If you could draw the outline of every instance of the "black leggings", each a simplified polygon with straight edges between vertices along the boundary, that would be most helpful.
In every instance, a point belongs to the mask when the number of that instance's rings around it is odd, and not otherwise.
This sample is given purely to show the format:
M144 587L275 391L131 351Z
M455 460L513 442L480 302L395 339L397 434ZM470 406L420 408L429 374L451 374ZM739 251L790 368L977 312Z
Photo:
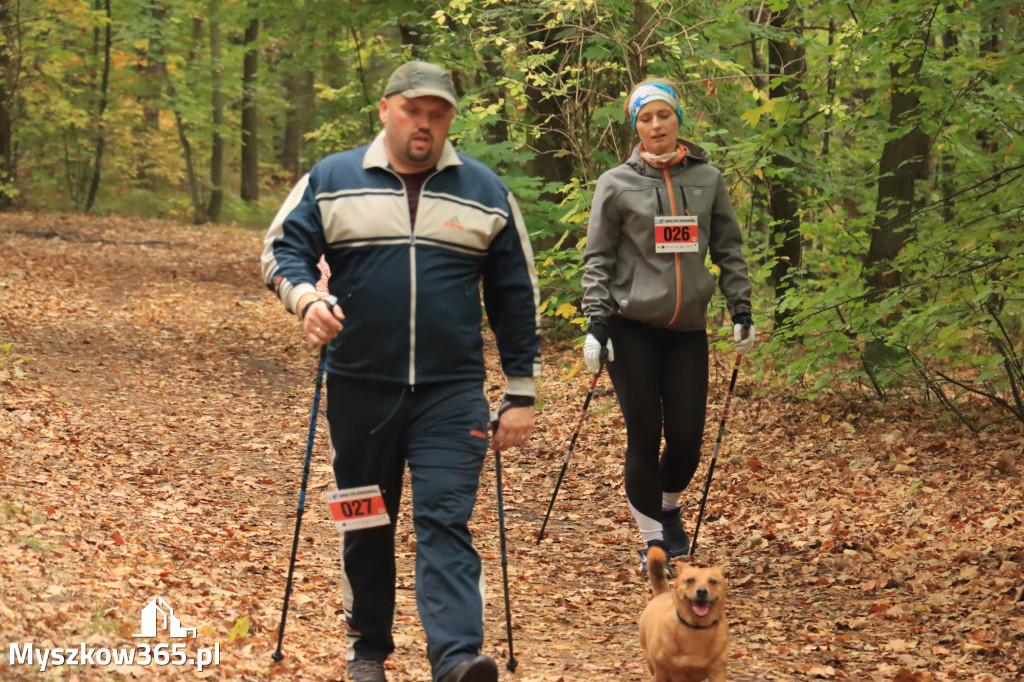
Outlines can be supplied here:
M638 511L652 519L661 520L662 492L680 492L687 487L698 467L705 421L708 380L708 344L706 331L678 332L653 327L614 315L608 322L615 360L606 365L627 427L627 446L625 458L625 486L627 499ZM660 451L663 431L666 446Z

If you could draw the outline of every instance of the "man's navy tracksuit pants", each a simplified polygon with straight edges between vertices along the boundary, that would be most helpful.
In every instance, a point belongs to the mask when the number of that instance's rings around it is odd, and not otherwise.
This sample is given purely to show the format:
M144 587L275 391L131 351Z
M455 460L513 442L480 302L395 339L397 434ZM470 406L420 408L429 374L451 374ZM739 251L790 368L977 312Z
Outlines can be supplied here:
M411 476L413 524L416 536L416 597L419 615L427 636L427 651L435 680L460 661L475 658L483 644L483 583L481 562L467 526L476 501L480 475L487 450L488 405L479 380L410 386L327 375L327 414L334 457L333 468L338 489L379 484L392 523L387 526L347 531L343 539L344 600L348 628L347 639L348 659L384 660L394 649L392 628L395 605L395 528L406 464Z

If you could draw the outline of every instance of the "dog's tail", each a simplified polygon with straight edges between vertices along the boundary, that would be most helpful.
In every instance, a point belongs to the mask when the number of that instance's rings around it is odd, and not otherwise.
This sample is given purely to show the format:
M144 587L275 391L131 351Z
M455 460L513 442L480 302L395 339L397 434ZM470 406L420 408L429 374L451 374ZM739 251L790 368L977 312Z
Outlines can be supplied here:
M665 571L667 558L663 548L654 545L648 548L647 557L647 569L653 590L654 597L669 590L669 586Z

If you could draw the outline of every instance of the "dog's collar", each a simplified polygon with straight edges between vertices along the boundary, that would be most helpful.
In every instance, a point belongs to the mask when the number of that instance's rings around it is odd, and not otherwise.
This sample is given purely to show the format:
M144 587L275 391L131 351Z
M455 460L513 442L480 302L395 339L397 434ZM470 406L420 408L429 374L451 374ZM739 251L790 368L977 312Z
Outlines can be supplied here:
M695 625L688 622L681 617L677 610L675 611L678 621L683 625L692 629L709 629L715 627L719 623L720 619L717 619L708 625Z

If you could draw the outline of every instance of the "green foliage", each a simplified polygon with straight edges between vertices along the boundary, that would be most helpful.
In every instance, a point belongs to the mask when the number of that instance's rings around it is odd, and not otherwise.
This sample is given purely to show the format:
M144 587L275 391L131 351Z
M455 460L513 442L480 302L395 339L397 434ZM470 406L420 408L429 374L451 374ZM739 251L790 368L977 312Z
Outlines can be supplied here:
M580 311L582 256L596 177L625 158L636 139L622 117L622 97L634 82L649 75L677 81L684 104L683 136L705 147L725 176L744 230L746 255L755 284L755 319L764 340L752 356L761 375L789 381L809 395L829 387L944 401L953 412L964 396L977 395L1023 419L1022 277L1014 265L1024 253L1021 197L1024 21L1017 0L943 4L922 0L869 3L799 0L767 2L533 0L511 4L494 0L383 0L374 3L284 2L220 2L224 55L217 65L210 60L208 5L187 0L128 0L114 5L112 99L101 121L98 117L96 32L107 20L88 3L37 0L18 4L6 32L8 95L3 103L14 119L10 176L2 177L2 193L31 208L74 209L89 175L98 132L109 132L97 212L191 218L181 133L189 144L202 199L210 193L206 173L214 131L229 139L225 185L237 187L243 34L253 15L260 20L258 101L264 202L246 203L225 194L224 219L249 225L269 220L294 178L278 159L287 125L301 125L300 172L331 152L367 143L378 132L377 106L385 80L398 62L414 57L443 63L453 74L462 101L452 137L460 150L499 170L520 203L534 244L543 308L554 335L577 336L585 322ZM887 146L913 129L930 140L929 158L910 205L877 205ZM803 253L778 301L768 282L783 244L770 210L768 189L782 186L795 190ZM869 290L864 262L877 231L901 209L908 213L901 251L881 265L889 288ZM804 51L807 68L768 72L770 41ZM214 67L219 67L228 108L223 126L215 131L211 106ZM916 107L900 121L890 121L896 90L918 97ZM729 331L724 300L713 298L709 326ZM865 365L865 350L872 344L885 347L885 363ZM309 107L296 100L296 83L308 84ZM785 22L772 22L768 12L787 12ZM8 350L0 371L16 367Z
M920 105L912 120L935 140L932 152L933 173L928 185L919 185L921 207L912 213L906 247L888 267L901 284L878 297L864 288L862 259L874 228L875 215L869 212L876 169L870 165L886 142L904 131L888 128L888 67L850 83L839 81L836 92L845 98L844 110L834 110L832 132L856 131L856 146L837 147L815 167L816 177L830 180L809 197L804 212L805 262L795 281L798 286L776 306L793 314L792 324L776 330L767 348L776 366L812 393L829 384L861 382L867 389L886 393L917 388L921 397L935 397L952 406L966 393L980 394L1021 417L1019 392L1022 351L1020 322L1021 300L1019 284L1007 261L1020 253L1021 214L1019 201L1022 163L1016 146L1021 133L1005 125L1009 113L1022 105L1019 89L1009 84L1023 76L1019 59L1012 65L991 51L994 16L979 10L964 23L964 15L934 17L930 33L944 36L950 48L946 54L928 52L920 72ZM845 30L829 53L847 62L859 74L866 64L893 64L898 75L916 51L894 49L920 28L915 3L907 2L897 8L905 11L897 24L884 24L869 33L852 30L879 17L865 17ZM891 349L887 364L870 373L862 362L866 343L876 339ZM992 65L1015 73L1009 81L990 76ZM850 85L870 86L873 90L859 92Z
M441 32L435 36L436 50L443 51L467 88L462 126L455 134L461 149L500 169L521 201L535 246L538 274L542 290L541 312L555 322L555 334L576 334L585 322L579 309L584 248L590 200L597 175L624 159L634 141L622 119L621 98L631 85L630 65L640 68L631 52L635 47L632 4L540 0L511 6L493 2L451 2L432 16ZM656 46L649 68L674 75L675 62L689 38L668 3L654 3L657 19L653 23L651 44ZM544 182L524 183L529 178L545 178Z
M10 381L14 379L19 379L25 377L25 372L21 365L29 361L30 357L14 353L12 343L8 342L6 343L0 343L0 381Z
M113 635L118 632L121 627L121 622L115 618L112 618L106 615L107 611L102 607L95 607L90 620L89 629L92 634L99 634L107 636Z
M558 206L551 230L541 236L558 238L554 244L537 252L536 265L539 280L545 295L540 308L542 314L555 319L563 333L571 333L570 329L583 326L586 320L577 306L582 296L583 252L585 247L586 235L583 224L589 215L589 202L593 190L582 186L577 179L559 190L565 197Z

